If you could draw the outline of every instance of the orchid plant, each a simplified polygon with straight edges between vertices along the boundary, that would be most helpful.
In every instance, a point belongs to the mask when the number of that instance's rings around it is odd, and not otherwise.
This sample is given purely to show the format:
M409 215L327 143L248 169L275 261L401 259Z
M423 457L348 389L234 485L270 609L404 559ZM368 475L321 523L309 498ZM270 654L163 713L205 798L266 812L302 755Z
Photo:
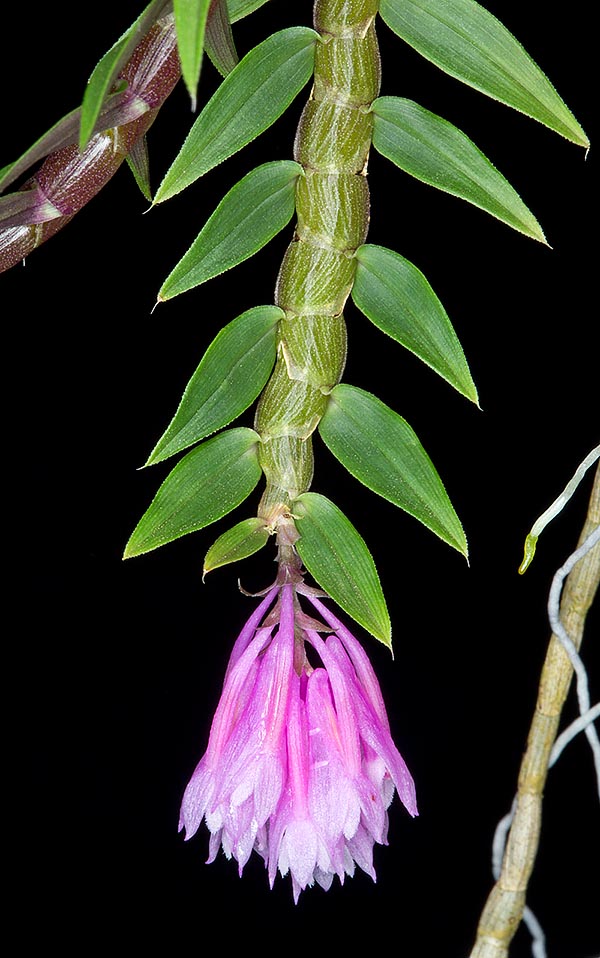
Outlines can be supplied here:
M394 343L406 348L468 401L478 405L478 394L463 349L444 306L419 268L397 251L366 242L371 214L367 171L371 149L410 176L472 204L534 242L546 243L541 226L510 183L462 130L410 99L382 95L378 32L384 29L455 79L539 122L579 147L589 147L585 132L535 62L506 28L475 0L316 0L312 20L271 33L239 59L235 42L237 24L267 2L260 0L152 0L91 73L82 103L0 172L0 271L14 267L65 226L126 161L151 208L173 199L268 130L303 93L305 98L291 158L265 161L247 172L224 196L157 289L157 309L252 257L284 229L290 237L273 292L257 289L245 312L227 320L200 360L166 429L147 456L148 468L178 457L130 535L123 555L130 560L220 521L243 505L246 515L223 529L205 552L204 575L275 546L277 567L232 649L207 747L183 796L180 827L190 839L206 821L212 862L220 849L243 870L254 850L264 859L270 881L290 873L294 898L316 881L326 889L360 868L374 878L373 848L387 842L388 810L396 792L410 817L417 814L416 786L392 736L379 683L364 647L346 623L351 621L391 650L391 621L377 569L363 530L319 489L313 451L314 435L359 483L413 517L445 544L468 558L466 533L433 462L410 424L372 392L345 381L347 303ZM151 190L145 134L181 79L188 91L196 118L156 190ZM472 956L507 955L510 936L490 919ZM196 103L204 54L223 78L208 102ZM231 425L254 405L254 426Z

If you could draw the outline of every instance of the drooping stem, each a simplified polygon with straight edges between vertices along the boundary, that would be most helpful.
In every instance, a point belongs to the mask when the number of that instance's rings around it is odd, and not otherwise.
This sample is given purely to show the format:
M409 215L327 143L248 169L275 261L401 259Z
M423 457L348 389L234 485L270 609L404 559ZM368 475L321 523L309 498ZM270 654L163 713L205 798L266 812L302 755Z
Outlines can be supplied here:
M342 311L353 284L355 269L354 251L365 241L369 219L369 197L366 170L372 135L371 103L379 93L380 67L374 22L379 0L317 0L314 7L314 24L323 41L317 45L313 89L301 117L295 141L294 158L304 168L296 189L297 224L294 237L284 256L277 283L276 302L286 313L279 325L279 347L275 369L259 401L254 425L261 438L260 460L267 482L258 512L272 530L289 537L291 501L310 487L313 473L312 434L325 410L328 394L341 378L346 358L346 327Z
M37 172L19 189L25 208L17 209L13 216L3 217L0 223L0 273L7 270L64 227L81 208L105 185L144 136L154 121L161 106L178 81L180 74L174 18L171 14L157 21L141 41L119 75L119 83L126 82L126 90L116 105L101 116L96 132L81 152L74 141L54 150L44 161ZM71 140L78 139L75 132Z
M521 764L515 809L499 876L484 906L477 931L477 937L470 958L508 958L510 943L523 917L528 884L535 863L541 826L543 791L562 711L573 676L573 666L559 638L552 634L541 676L537 701L529 733L527 747ZM600 581L600 544L596 544L573 568L566 580L560 607L560 620L577 651L581 645L587 612L592 603ZM579 541L580 547L600 523L600 468L596 474L587 516Z

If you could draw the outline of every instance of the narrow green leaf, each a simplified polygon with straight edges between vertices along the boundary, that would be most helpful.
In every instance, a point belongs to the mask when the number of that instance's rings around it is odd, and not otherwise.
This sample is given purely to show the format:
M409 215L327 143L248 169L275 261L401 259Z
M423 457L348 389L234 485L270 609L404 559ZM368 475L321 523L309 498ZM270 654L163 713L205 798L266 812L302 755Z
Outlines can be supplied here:
M227 425L251 405L264 386L275 363L277 342L277 324L286 315L277 306L260 306L244 312L221 330L208 348L187 386L175 415L165 432L151 453L146 465L155 464L182 450Z
M364 485L418 519L445 542L467 556L467 545L463 529L436 470L413 430L407 422L372 394L348 385L341 384L332 389L327 409L319 425L321 437L335 457Z
M393 97L383 97L374 101L372 108L374 115L373 146L381 153L406 172L422 181L469 202L494 216L518 231L541 242L546 242L538 222L508 182L468 137L450 123L409 100Z
M485 94L533 118L573 142L588 147L589 139L545 75L521 45L497 18L473 0L381 0L380 14L390 28L426 58L452 76Z
M228 75L198 116L172 165L167 172L155 196L155 204L163 202L187 187L197 179L248 144L275 122L309 80L314 68L314 47L319 34L307 27L293 27L274 34L250 51Z
M220 536L210 548L207 553L204 561L203 576L217 568L246 558L263 548L269 538L269 532L263 519L257 517L244 520Z
M352 293L353 302L378 328L411 351L438 373L464 396L478 404L478 396L461 345L443 306L422 273L411 263L395 252L376 245L363 245L356 251L357 267Z
M79 150L84 149L92 134L101 109L111 88L117 79L119 72L143 37L158 18L167 4L167 0L152 0L140 15L99 61L88 80L81 107L79 138Z
M306 568L315 580L343 610L381 642L391 649L391 624L375 563L365 542L353 525L335 504L322 495L308 492L301 495L293 503L294 516L300 537L295 546Z
M205 27L211 0L173 0L173 7L177 36L177 41L183 79L190 95L193 111L196 107L196 98L204 47Z
M247 16L265 4L269 0L227 0L227 5L229 13L230 22L233 23Z
M166 279L158 294L158 301L167 300L200 284L233 267L256 253L290 222L295 208L295 183L303 168L293 161L275 161L261 165L242 178L224 197L190 248Z
M130 558L147 552L189 533L200 529L221 518L241 503L253 491L261 476L257 447L259 436L252 429L240 428L226 431L202 444L187 454L168 475L130 537L124 552L124 558Z

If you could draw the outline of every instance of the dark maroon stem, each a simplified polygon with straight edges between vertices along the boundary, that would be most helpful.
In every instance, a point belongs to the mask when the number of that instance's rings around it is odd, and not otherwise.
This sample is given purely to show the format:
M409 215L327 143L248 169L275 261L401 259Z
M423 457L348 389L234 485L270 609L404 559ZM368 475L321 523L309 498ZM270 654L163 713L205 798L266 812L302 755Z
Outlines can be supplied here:
M180 78L180 68L173 17L169 16L153 25L119 75L119 82L127 81L127 93L115 117L115 125L94 134L82 152L75 144L57 150L46 158L37 172L21 186L19 192L32 191L32 200L25 213L8 220L0 230L0 272L6 271L65 226L80 209L110 180L132 149L153 123L160 108Z

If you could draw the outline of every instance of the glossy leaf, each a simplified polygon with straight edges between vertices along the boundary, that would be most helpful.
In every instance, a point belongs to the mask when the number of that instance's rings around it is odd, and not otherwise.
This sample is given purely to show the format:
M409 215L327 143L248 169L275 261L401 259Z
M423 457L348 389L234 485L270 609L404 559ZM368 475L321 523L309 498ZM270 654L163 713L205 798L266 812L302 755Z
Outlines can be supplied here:
M119 72L129 58L140 41L168 5L168 0L152 0L140 15L99 61L88 80L81 108L79 138L79 149L83 151L93 132L102 107L111 88L117 79Z
M208 348L185 390L180 404L173 419L152 452L146 465L157 463L201 440L230 423L254 402L266 383L275 362L277 342L277 323L286 315L276 306L260 306L244 312L221 330Z
M248 144L275 122L309 80L314 68L314 49L318 34L308 27L293 27L274 34L250 51L225 79L200 113L156 193L155 204L163 202L187 187L197 179Z
M269 533L264 520L260 518L255 517L241 521L218 538L208 551L204 560L203 575L215 569L248 557L263 548L269 538Z
M477 404L478 396L461 345L443 306L422 273L411 263L395 252L376 245L363 245L356 251L357 267L352 293L353 302L377 327L419 357L462 394Z
M177 34L177 42L182 74L192 102L192 110L196 109L196 96L203 56L206 22L211 0L173 0L173 9Z
M483 93L533 118L577 144L589 146L588 138L545 75L521 45L495 16L473 0L381 0L380 15L393 31L425 57L447 73Z
M208 525L224 516L242 502L253 490L261 476L257 447L259 436L252 429L240 428L226 431L202 444L187 454L168 475L129 539L124 554L124 559L140 555Z
M369 488L416 518L447 543L467 557L467 545L462 527L436 470L413 430L406 421L372 394L347 384L339 384L331 392L327 409L319 425L320 435L334 456L360 481Z
M293 161L276 161L261 165L242 178L225 196L205 225L192 245L167 278L159 292L158 301L167 300L215 277L253 255L287 225L293 216L295 205L295 183L303 168Z
M365 542L353 525L337 506L323 495L307 492L298 497L293 504L293 512L300 537L295 544L304 565L314 579L334 600L343 610L387 647L391 649L391 624L375 563Z
M538 222L508 182L469 138L452 124L409 100L393 97L383 97L374 101L372 108L374 116L373 144L376 149L402 169L418 179L475 205L522 233L541 242L546 240Z

